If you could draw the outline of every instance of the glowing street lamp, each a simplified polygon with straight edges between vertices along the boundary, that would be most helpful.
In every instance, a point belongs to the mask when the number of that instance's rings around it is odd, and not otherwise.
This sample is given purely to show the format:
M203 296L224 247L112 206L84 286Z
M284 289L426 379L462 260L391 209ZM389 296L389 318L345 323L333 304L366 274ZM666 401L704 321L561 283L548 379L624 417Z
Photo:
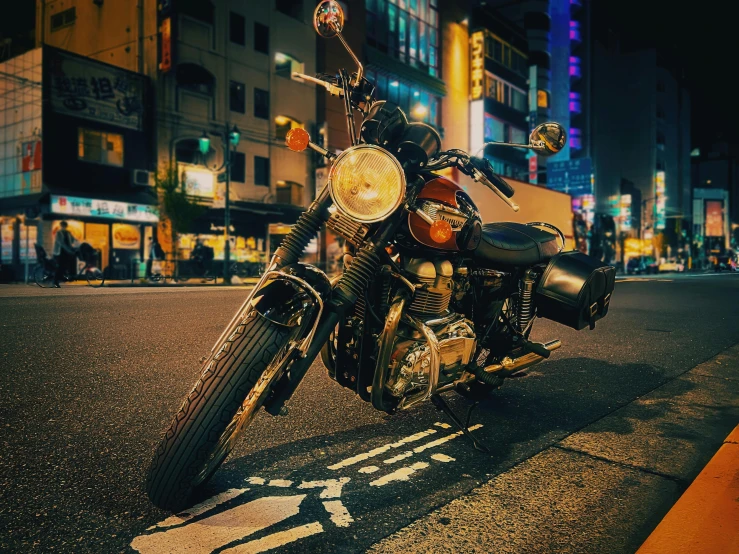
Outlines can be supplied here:
M204 130L203 133L199 138L199 149L201 154L205 155L209 152L210 148L210 138Z

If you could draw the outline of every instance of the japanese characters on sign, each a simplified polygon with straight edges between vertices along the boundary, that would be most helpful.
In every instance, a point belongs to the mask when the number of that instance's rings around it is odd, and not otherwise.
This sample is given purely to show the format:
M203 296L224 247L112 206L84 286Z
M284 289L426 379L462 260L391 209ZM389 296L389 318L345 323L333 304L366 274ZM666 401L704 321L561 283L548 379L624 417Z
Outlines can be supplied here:
M52 51L48 77L50 92L51 106L55 112L138 130L143 128L143 100L145 78L93 60L77 58L62 52Z
M160 28L161 32L161 44L159 68L161 72L165 73L171 70L172 66L172 45L171 22L171 18L168 17L163 20Z
M159 212L157 206L135 204L123 202L66 196L51 195L51 212L71 216L85 216L119 220L155 223L159 221Z
M657 171L655 182L656 187L655 204L655 229L665 229L666 225L666 216L665 175L665 171Z
M620 197L620 213L621 229L625 231L626 230L630 230L632 227L632 196L629 194L622 194Z
M483 93L484 73L484 36L482 30L472 34L470 52L471 52L470 73L470 86L471 100L476 100L482 98Z

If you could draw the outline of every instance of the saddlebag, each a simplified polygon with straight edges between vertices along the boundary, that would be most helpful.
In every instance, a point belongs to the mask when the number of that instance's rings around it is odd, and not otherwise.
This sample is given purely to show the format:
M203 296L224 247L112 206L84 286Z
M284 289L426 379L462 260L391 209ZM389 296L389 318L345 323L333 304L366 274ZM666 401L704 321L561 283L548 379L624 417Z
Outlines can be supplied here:
M550 261L537 285L536 296L537 316L546 318L579 330L587 326L592 330L595 326L595 322L606 315L615 283L615 268L607 265L592 257L577 251L570 251L555 255Z

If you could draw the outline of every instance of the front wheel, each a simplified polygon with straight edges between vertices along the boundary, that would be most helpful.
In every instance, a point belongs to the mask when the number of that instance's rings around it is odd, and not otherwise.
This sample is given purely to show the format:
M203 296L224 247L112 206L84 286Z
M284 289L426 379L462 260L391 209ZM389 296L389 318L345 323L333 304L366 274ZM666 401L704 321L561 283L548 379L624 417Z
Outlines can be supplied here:
M289 343L291 328L277 324L252 311L235 328L206 363L199 379L186 398L158 446L147 477L147 492L152 502L161 508L177 511L185 507L194 488L206 483L227 457L240 433L251 422L266 399L272 385L280 377L278 373Z

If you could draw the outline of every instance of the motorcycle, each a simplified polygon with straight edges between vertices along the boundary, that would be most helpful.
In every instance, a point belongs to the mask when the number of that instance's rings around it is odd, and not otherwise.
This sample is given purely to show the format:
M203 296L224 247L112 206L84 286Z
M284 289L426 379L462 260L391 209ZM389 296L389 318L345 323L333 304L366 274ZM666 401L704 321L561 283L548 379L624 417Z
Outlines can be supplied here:
M562 344L557 340L541 343L529 339L535 318L548 318L576 329L591 328L607 313L614 287L615 269L577 251L565 251L564 233L546 222L483 224L474 202L461 187L437 172L454 167L491 190L515 211L514 189L493 171L488 161L457 149L442 151L439 133L426 123L409 121L399 106L374 98L374 87L364 76L363 67L342 36L344 14L336 0L322 0L314 12L314 29L324 38L338 37L358 67L351 75L343 68L335 75L294 75L320 86L343 101L351 147L337 155L316 144L303 129L291 129L285 142L292 151L315 150L331 164L328 183L278 247L262 276L206 357L199 379L185 399L156 450L147 478L147 492L154 505L176 511L186 507L192 492L210 480L262 406L270 415L287 415L287 403L319 353L330 377L382 411L393 414L430 400L465 432L466 424L451 411L441 395L452 391L479 402L508 378L549 357ZM330 280L322 271L298 260L324 224L345 242L343 273ZM531 134L529 144L491 143L496 145L531 149L545 157L561 151L567 135L559 123L540 124ZM363 117L358 131L354 117L357 112Z

